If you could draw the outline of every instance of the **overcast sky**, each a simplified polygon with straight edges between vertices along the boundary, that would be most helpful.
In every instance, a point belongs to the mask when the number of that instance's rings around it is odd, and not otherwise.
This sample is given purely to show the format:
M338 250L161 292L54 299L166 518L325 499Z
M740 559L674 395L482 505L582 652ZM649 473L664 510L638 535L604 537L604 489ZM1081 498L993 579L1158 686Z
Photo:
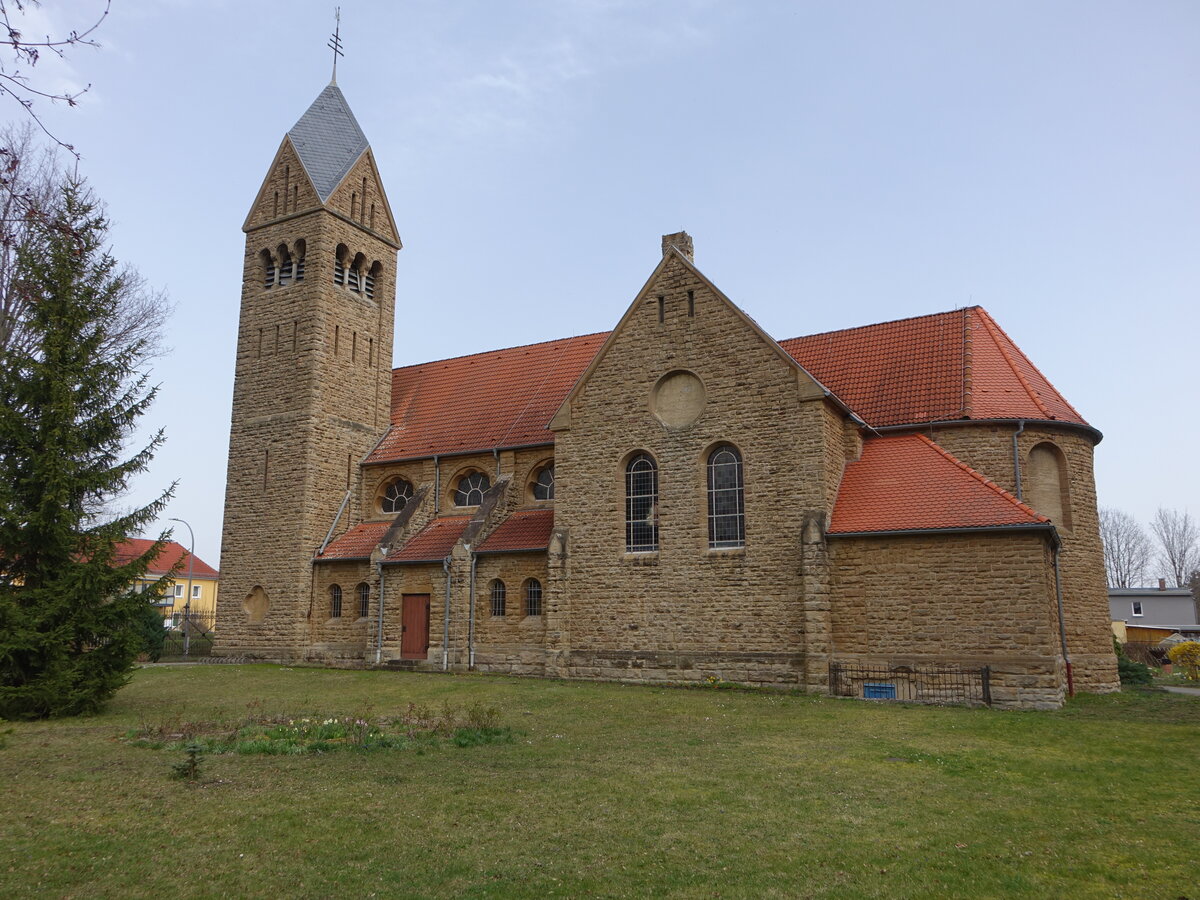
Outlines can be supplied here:
M395 365L610 329L660 258L659 235L685 228L694 236L697 265L774 337L785 337L983 304L1076 408L1106 436L1095 456L1099 499L1147 522L1159 505L1200 513L1195 461L1200 432L1196 393L1200 227L1200 5L1193 1L985 2L628 0L341 0L344 57L337 80L371 143L400 229ZM309 0L115 0L94 49L75 48L66 62L45 58L36 72L49 89L92 83L76 108L37 106L48 126L82 153L80 168L109 206L115 250L178 304L167 337L173 351L154 368L162 393L147 422L165 428L169 439L134 494L143 501L172 480L180 482L169 512L193 524L198 556L218 565L245 217L282 137L329 81L333 2ZM103 1L46 2L28 33L83 28ZM10 100L5 119L22 117Z

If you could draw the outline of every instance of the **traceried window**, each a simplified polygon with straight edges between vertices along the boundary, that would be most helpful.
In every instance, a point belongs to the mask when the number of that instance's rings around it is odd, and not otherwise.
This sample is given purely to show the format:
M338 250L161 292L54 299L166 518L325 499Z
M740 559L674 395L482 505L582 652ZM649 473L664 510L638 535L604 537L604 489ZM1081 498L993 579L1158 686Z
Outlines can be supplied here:
M388 485L381 499L381 509L384 514L397 514L405 508L413 495L413 488L410 482L404 479L397 479Z
M369 586L366 582L362 582L357 585L356 591L357 597L357 612L359 618L365 618L369 615L370 592Z
M329 587L330 605L330 618L340 618L342 614L342 601L343 597L340 585L334 584Z
M734 446L725 445L713 450L708 459L708 527L710 548L735 548L744 546L745 536L743 467L740 455Z
M545 466L539 471L535 482L533 486L533 495L535 500L554 500L554 468L553 463Z
M478 472L462 476L458 482L455 494L454 502L456 506L477 506L482 503L483 495L489 488L490 482L486 474Z
M626 552L640 552L657 551L659 547L658 522L658 496L657 467L653 459L645 453L639 453L632 458L626 467Z
M490 611L492 616L501 617L506 614L506 588L504 582L499 579L495 579L491 582L490 591Z
M542 584L536 579L527 579L524 585L524 603L526 616L540 616L542 613Z

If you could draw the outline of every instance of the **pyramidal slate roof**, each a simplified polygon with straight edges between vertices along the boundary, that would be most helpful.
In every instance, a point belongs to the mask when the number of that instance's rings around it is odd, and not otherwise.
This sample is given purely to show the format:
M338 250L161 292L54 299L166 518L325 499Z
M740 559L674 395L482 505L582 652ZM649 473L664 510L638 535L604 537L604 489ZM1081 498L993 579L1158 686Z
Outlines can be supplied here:
M355 118L344 96L336 84L331 83L321 93L288 133L294 147L322 202L326 202L331 194L369 145L367 138Z

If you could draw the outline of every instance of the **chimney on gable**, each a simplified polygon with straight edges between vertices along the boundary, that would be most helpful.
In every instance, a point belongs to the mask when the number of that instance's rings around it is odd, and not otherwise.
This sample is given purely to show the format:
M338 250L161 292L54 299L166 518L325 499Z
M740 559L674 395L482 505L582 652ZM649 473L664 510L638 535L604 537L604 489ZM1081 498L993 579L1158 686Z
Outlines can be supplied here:
M1161 592L1166 590L1166 578L1160 578L1158 588Z
M694 262L694 256L693 241L690 235L684 231L679 232L662 236L662 250L664 257L668 254L671 247L676 249L690 262Z

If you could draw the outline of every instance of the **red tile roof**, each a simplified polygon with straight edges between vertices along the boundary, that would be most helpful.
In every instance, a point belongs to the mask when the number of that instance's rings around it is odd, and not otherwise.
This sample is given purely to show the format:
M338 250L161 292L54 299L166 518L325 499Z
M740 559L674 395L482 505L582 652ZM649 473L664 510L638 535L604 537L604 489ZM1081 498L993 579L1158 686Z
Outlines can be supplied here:
M870 425L875 427L964 419L1008 418L1051 419L1080 424L1087 424L980 306L792 339L780 343L786 351Z
M907 434L872 439L864 443L862 457L846 467L829 529L829 534L933 529L1036 525L1050 521L1009 493L957 459L922 434Z
M1000 418L1050 419L1079 424L1087 424L980 306L780 341L784 350L872 427L967 419ZM374 462L554 443L547 425L609 333L599 333L393 369L391 427L367 461Z
M524 550L543 550L547 548L554 519L553 509L539 509L513 512L502 524L496 528L478 548L478 553L500 552Z
M315 557L319 560L344 560L369 559L376 546L380 543L392 523L386 521L359 524L341 535L326 546L325 551Z
M189 565L187 549L177 542L168 541L146 571L149 575L163 575L172 570L177 562L180 562L179 575L186 577ZM129 539L117 546L115 560L119 564L124 564L148 552L155 542L147 539ZM209 578L214 579L219 578L219 572L195 556L192 561L192 577Z
M391 428L367 461L371 462L553 443L553 433L546 428L564 398L605 339L607 332L499 350L394 369L392 375Z
M439 561L448 556L471 520L471 516L453 516L434 519L423 529L407 541L402 548L389 554L385 561L390 563L399 562L416 562Z

